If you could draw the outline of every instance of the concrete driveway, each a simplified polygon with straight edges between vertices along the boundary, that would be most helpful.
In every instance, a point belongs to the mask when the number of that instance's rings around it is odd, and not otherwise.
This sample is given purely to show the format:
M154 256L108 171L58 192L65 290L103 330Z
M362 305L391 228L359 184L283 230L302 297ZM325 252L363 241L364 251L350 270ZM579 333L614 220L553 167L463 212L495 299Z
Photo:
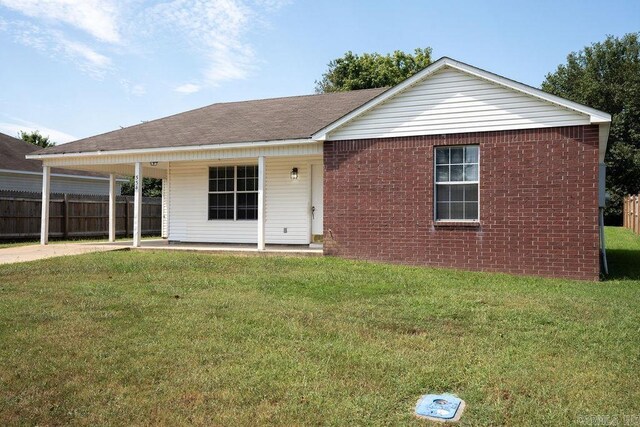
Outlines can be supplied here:
M0 264L6 264L31 261L48 258L97 252L102 252L127 249L131 246L129 245L90 243L62 243L58 244L51 244L43 246L38 244L4 248L0 249Z

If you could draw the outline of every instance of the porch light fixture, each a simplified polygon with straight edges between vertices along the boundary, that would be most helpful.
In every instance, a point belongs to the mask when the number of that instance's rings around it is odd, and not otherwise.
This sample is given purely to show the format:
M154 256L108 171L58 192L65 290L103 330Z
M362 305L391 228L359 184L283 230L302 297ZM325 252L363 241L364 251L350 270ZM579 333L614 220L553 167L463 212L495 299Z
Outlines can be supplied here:
M293 167L290 174L290 178L293 180L297 180L298 178L298 169L297 167Z
M150 162L150 165L153 166L157 166L158 164L158 162L157 161L154 161Z

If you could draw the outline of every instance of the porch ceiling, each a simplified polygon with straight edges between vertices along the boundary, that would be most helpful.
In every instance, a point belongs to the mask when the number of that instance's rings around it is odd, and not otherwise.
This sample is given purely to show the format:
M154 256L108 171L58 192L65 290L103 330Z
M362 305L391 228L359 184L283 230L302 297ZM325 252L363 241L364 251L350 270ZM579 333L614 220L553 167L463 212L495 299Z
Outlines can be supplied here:
M151 152L114 154L102 153L94 155L63 155L52 158L41 158L44 165L79 170L128 175L134 175L133 166L136 162L140 162L143 169L143 177L166 178L169 163L203 161L221 161L233 159L256 159L261 156L267 157L293 157L322 155L323 145L318 141L285 141L256 144L234 144L228 147L206 148L193 147L169 150L160 150Z

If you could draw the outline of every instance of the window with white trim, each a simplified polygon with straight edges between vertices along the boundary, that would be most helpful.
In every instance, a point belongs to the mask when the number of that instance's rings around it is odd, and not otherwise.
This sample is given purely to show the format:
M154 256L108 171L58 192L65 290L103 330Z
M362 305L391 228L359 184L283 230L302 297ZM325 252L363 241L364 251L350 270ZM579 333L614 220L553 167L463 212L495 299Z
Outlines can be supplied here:
M243 165L241 166L233 166L211 167L209 169L208 220L256 220L258 215L258 165Z
M479 146L475 145L462 146L435 147L435 221L477 221L479 217Z

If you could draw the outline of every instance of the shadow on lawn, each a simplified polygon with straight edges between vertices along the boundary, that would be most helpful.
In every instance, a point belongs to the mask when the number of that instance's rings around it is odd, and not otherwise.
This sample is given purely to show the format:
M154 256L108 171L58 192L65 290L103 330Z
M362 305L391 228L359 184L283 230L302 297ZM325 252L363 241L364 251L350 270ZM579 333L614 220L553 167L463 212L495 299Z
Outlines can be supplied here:
M640 249L607 249L607 254L609 273L605 280L640 280Z

